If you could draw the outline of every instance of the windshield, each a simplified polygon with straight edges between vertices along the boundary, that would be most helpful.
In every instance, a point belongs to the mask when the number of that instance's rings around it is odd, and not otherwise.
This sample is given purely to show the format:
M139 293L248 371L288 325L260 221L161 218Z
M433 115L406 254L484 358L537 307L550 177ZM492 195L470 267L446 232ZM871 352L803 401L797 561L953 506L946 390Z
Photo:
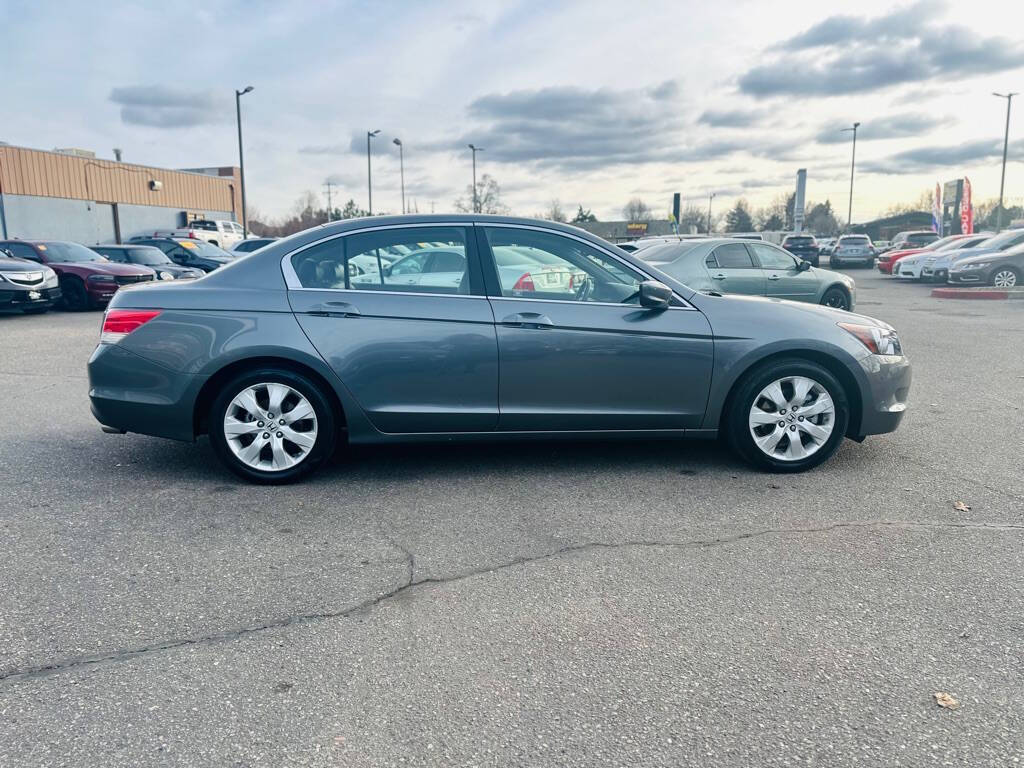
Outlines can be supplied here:
M157 248L153 247L129 248L127 252L128 259L131 263L149 266L153 266L169 264L173 263L164 253Z
M933 232L931 233L917 233L909 235L907 239L907 242L918 245L932 242L938 239L938 235Z
M206 258L225 260L231 260L233 257L227 252L205 241L190 239L188 240L178 240L179 244L188 249L194 254Z
M700 240L691 242L669 243L651 247L638 252L635 255L644 260L650 262L665 262L674 261L700 244Z
M1007 231L992 237L984 242L983 247L998 250L1003 250L1024 241L1024 229L1016 229Z
M784 242L785 245L809 245L814 243L815 241L813 237L805 236L797 236L795 237L787 237Z
M72 263L77 262L107 262L106 258L92 250L76 243L66 242L45 242L37 245L43 253L48 261Z

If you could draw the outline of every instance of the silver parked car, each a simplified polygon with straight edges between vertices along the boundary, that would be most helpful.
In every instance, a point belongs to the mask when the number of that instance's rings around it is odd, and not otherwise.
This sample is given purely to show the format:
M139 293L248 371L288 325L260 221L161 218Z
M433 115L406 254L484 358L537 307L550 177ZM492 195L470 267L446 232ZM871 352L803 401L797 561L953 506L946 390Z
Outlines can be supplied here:
M236 474L255 482L278 483L295 480L326 462L338 444L560 437L723 437L748 461L767 470L792 473L825 462L846 436L856 440L897 429L906 408L912 371L895 330L881 321L822 306L754 297L705 295L583 230L553 222L480 215L416 216L345 220L275 242L196 281L160 283L115 294L88 366L91 408L107 432L135 432L189 441L207 433L217 455ZM463 255L460 280L400 282L393 270L379 269L371 280L353 279L348 259L392 249L413 253L424 248ZM499 255L522 263L499 266Z
M705 292L735 293L823 304L838 309L853 310L856 299L856 287L853 279L843 274L812 266L781 248L768 243L720 238L662 245L640 251L636 255L694 290Z
M845 235L840 237L829 254L829 266L834 269L850 263L873 268L878 252L867 235Z

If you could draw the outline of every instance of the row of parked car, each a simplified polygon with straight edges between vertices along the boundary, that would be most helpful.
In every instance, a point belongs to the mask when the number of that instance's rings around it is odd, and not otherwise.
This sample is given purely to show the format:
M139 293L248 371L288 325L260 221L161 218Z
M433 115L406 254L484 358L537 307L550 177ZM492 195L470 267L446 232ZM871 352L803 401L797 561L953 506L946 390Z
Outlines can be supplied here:
M940 238L932 232L932 242L922 246L895 248L881 255L878 261L878 271L901 279L930 282L943 282L960 285L979 285L1006 288L1024 285L1024 228L1006 230L997 234L989 232L953 235Z
M272 241L266 238L250 238L233 243L232 250L225 250L204 239L158 232L153 235L137 235L124 244L86 246L73 242L50 240L0 240L0 310L20 310L27 313L42 313L59 304L70 311L104 307L120 287L144 282L195 279L228 263L242 253L250 252Z

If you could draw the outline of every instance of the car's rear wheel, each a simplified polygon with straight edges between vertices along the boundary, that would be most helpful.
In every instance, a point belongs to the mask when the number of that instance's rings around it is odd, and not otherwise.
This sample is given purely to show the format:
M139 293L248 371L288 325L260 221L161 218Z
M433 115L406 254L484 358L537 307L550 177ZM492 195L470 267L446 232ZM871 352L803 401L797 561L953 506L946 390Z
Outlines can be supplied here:
M743 380L731 401L730 411L726 416L727 436L734 449L749 462L769 471L780 472L797 472L812 468L826 461L837 449L844 437L849 419L849 408L846 394L838 380L825 368L813 362L797 359L784 359L770 362L754 370Z
M75 278L67 278L61 282L62 302L65 308L72 311L80 311L88 308L89 302L87 293L84 284L79 280Z
M842 289L837 287L831 287L822 295L821 304L830 307L845 310L850 310L850 298L846 292Z
M237 376L226 383L214 400L209 414L208 427L212 445L222 461L240 477L257 483L280 484L292 482L312 472L333 454L335 446L335 414L326 394L308 377L291 371L269 368L251 371Z
M992 284L997 287L1014 287L1021 284L1022 280L1021 276L1016 269L1009 267L998 267L994 273L992 279Z

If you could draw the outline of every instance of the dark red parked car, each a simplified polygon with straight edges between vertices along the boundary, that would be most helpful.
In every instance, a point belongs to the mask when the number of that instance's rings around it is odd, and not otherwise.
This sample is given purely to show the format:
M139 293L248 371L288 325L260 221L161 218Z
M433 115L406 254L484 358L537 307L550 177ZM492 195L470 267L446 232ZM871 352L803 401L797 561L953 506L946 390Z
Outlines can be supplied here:
M135 284L154 280L156 275L152 269L143 266L111 262L103 256L80 244L62 241L5 240L0 242L0 247L8 251L16 258L26 259L47 265L58 274L64 305L69 309L76 310L105 306L120 286Z

